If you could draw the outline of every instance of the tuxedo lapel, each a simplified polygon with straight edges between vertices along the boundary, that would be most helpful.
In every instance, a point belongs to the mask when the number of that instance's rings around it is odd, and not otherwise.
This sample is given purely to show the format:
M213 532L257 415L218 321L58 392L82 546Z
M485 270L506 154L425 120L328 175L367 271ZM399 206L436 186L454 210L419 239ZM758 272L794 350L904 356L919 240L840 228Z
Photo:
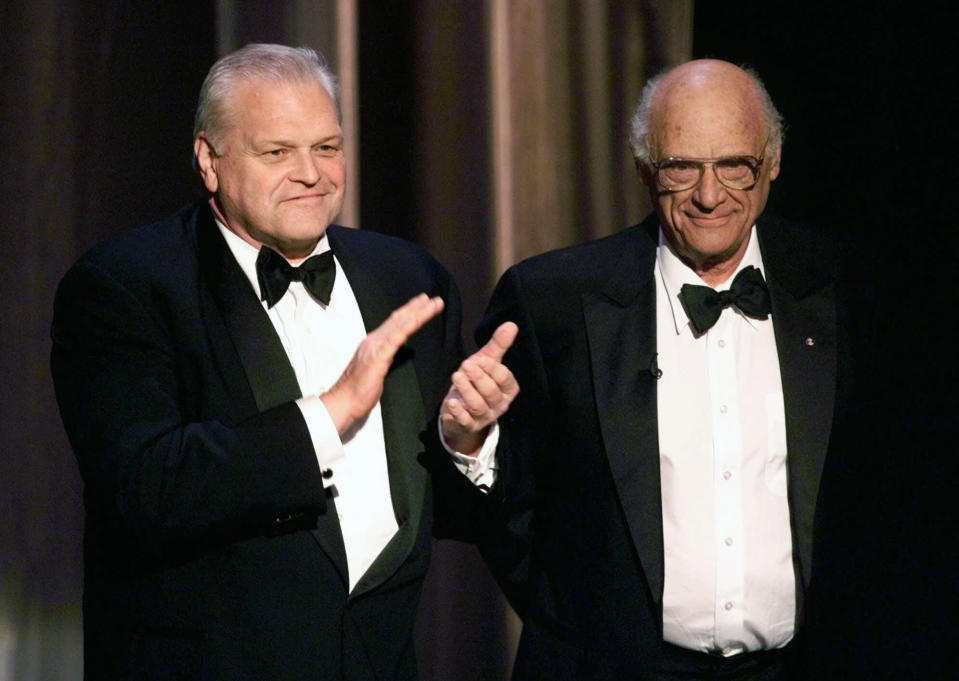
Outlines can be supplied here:
M196 235L200 272L207 286L201 286L202 304L207 322L206 327L224 379L235 383L233 394L244 397L244 407L238 409L237 420L242 418L300 398L302 393L291 364L270 320L224 240L206 207L201 207L196 216ZM314 537L333 563L346 584L347 566L344 544L333 502L328 498L325 512L318 516ZM235 368L238 355L242 369L242 376Z
M663 538L659 466L656 382L649 370L656 353L655 283L653 277L655 249L654 222L646 221L636 250L625 249L610 279L600 291L584 294L583 301L596 401L604 445L631 534L655 600L661 601L663 582ZM773 321L783 389L787 436L790 508L799 566L807 587L811 574L813 519L834 410L837 363L836 295L829 254L808 244L787 227L766 218L758 231L771 300Z
M655 286L653 276L655 245L645 230L637 230L638 249L625 249L617 265L608 269L613 275L600 292L583 294L583 304L596 404L604 446L622 507L654 601L661 603L664 578L663 540L655 366Z
M384 389L380 400L391 495L398 528L397 532L351 592L351 598L370 591L394 574L409 554L419 533L427 481L425 470L418 463L417 458L423 447L420 436L426 421L419 383L414 366L412 349L407 345L400 349L384 382ZM389 296L389 290L363 262L363 254L353 249L348 230L333 228L328 232L332 250L348 279L360 308L367 331L372 331L386 319L398 303Z
M837 323L835 286L827 268L828 256L798 245L781 226L771 238L763 228L767 223L761 223L758 232L772 305L772 315L782 382L786 424L790 511L803 580L807 588L811 577L813 526L816 502L826 454L834 409L837 368Z
M295 374L278 337L261 304L256 298L249 281L240 268L215 224L208 209L202 207L197 214L197 237L201 276L204 277L216 311L230 340L228 347L232 346L239 358L257 409L261 412L302 396ZM215 352L223 350L222 338L214 338L213 348ZM215 324L207 324L214 335L221 330Z

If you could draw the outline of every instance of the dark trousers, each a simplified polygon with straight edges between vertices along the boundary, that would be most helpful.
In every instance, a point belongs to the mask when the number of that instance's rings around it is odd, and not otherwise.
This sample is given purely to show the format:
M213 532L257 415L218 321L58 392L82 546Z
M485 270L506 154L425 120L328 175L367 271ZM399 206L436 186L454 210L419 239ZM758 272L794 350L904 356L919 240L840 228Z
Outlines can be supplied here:
M663 642L663 654L659 670L653 678L657 681L786 681L790 646L783 649L746 653L727 658L689 650Z

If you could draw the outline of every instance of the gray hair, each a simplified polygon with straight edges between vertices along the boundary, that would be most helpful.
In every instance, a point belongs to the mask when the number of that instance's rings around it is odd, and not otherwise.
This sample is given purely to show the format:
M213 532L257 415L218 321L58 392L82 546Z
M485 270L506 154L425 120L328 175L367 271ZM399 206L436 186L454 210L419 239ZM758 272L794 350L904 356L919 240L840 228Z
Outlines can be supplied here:
M330 95L339 114L337 99L337 79L322 56L309 47L292 47L275 44L253 43L221 58L212 66L201 87L194 125L194 139L202 131L213 148L217 149L222 136L232 124L232 112L229 102L239 85L252 78L260 78L277 83L302 83L319 82Z
M639 102L630 122L629 145L635 159L646 165L652 163L649 141L651 110L651 103L658 85L672 69L668 68L647 81L643 89ZM767 157L781 149L784 138L784 130L783 117L774 104L762 81L754 69L747 66L740 66L752 82L759 100L762 114L768 135L764 155Z

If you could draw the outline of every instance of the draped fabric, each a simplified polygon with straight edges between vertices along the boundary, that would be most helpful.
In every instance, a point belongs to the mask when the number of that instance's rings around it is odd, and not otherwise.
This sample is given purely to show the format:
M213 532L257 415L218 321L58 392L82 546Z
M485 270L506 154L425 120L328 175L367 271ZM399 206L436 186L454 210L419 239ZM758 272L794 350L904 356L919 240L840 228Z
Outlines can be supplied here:
M322 52L341 76L341 103L350 153L350 192L340 221L418 240L447 265L460 282L467 308L466 336L479 316L498 270L515 257L616 230L642 213L624 140L626 116L647 72L684 54L690 44L691 2L473 2L360 3L353 0L239 2L216 0L188 5L127 0L94 3L27 2L0 4L0 107L0 217L4 246L2 257L0 416L0 681L79 679L82 674L82 485L58 416L48 369L50 315L56 283L76 257L96 242L127 227L165 216L201 192L190 166L192 118L200 82L216 56L253 40L308 44ZM473 548L439 541L420 616L418 643L423 679L507 678L518 626ZM496 227L506 215L514 234Z
M489 0L483 3L451 3L439 0L414 3L412 157L405 160L414 179L408 190L415 199L412 217L416 238L453 271L463 293L466 336L476 326L494 282L504 269L520 259L554 248L609 234L638 221L648 210L626 143L629 118L645 79L667 64L690 58L693 2L582 2L575 0ZM421 675L426 679L507 679L521 624L503 600L474 549L453 543L438 544L419 621ZM371 170L371 161L364 164L364 178Z
M30 1L0 3L0 219L3 248L0 258L0 338L0 639L0 679L21 681L76 680L82 676L81 587L83 514L79 474L59 420L49 373L49 332L55 286L75 258L93 243L125 227L161 217L199 193L190 165L191 119L197 90L213 55L212 42L201 38L212 22L212 8L161 6L148 2L58 3Z
M936 28L955 26L953 4L938 0L919 11L902 0L857 11L854 4L806 3L789 9L769 2L699 3L694 18L692 1L491 0L378 3L355 0L159 3L136 0L70 3L0 2L0 407L0 681L73 680L81 678L82 487L56 408L48 368L50 316L55 285L73 260L93 243L122 229L167 215L201 191L190 165L192 117L201 80L217 55L253 40L308 44L323 52L340 74L351 186L341 223L401 235L427 247L453 272L463 293L467 337L481 313L495 277L513 261L549 249L608 234L638 220L649 210L624 142L629 114L647 76L693 54L756 64L788 120L783 172L773 189L771 209L788 217L838 216L834 230L888 251L860 283L879 272L891 300L873 365L880 420L864 407L863 428L877 446L857 448L860 432L838 434L853 447L831 483L836 533L822 552L835 566L819 611L821 662L836 652L849 670L888 663L894 650L904 665L920 665L930 652L955 649L956 626L928 613L954 595L945 539L936 486L955 480L943 461L956 442L929 435L956 425L955 413L937 395L954 393L955 360L941 361L934 344L955 337L933 313L913 312L919 334L899 344L905 298L934 296L930 286L915 290L902 272L909 268L927 282L953 276L943 235L956 230L947 186L955 159L948 142L954 126L953 61ZM472 547L439 541L419 617L418 651L423 679L506 679L519 627Z
M468 316L481 312L491 283L510 264L539 252L609 234L640 220L649 210L626 144L629 119L645 80L668 64L681 62L692 55L692 2L608 2L493 0L483 3L447 3L437 0L418 4L424 12L416 17L415 85L417 94L415 178L417 236L459 276ZM464 40L481 32L484 40Z

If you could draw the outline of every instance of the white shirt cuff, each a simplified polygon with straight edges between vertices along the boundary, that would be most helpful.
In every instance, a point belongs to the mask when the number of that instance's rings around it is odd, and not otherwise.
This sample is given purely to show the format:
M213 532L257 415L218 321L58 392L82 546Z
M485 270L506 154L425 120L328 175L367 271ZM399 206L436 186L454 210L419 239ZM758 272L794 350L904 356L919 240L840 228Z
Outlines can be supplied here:
M483 445L475 457L458 452L449 447L444 438L441 425L438 424L440 441L451 457L458 470L462 473L475 485L485 491L489 490L496 481L496 465L495 452L499 437L498 423L494 422L490 428Z
M301 411L308 428L321 472L323 476L324 488L332 485L334 481L331 470L332 465L344 458L344 449L336 428L321 399L315 395L309 395L295 401Z

